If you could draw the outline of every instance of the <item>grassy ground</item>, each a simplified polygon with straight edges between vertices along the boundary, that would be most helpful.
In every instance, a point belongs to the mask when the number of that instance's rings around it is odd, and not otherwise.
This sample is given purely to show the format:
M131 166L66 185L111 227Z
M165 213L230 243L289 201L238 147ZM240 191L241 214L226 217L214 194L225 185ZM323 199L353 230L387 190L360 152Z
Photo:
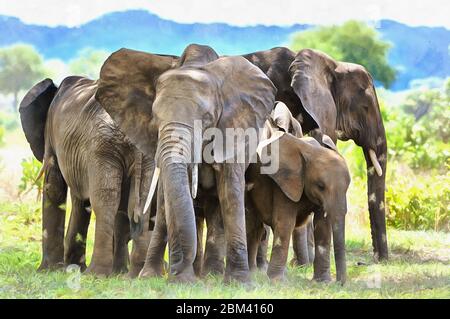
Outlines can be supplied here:
M38 274L36 270L40 262L41 246L41 219L40 202L36 202L36 193L18 194L18 185L21 175L20 160L32 156L21 131L18 129L5 136L6 145L0 148L0 298L450 298L450 233L417 231L402 231L389 229L388 238L391 256L390 261L384 264L374 264L372 260L365 182L353 176L348 193L349 212L347 218L348 283L343 287L336 284L320 284L312 281L312 268L289 268L285 282L271 283L263 272L255 273L252 284L246 286L237 284L223 285L221 277L208 277L192 285L172 284L163 279L131 280L118 276L106 279L99 279L74 272L61 271ZM92 251L92 242L94 227L90 227L88 239L88 261ZM349 166L354 172L353 163L349 156Z
M348 283L343 287L335 283L322 284L311 281L313 267L303 268L288 268L286 281L271 283L263 272L255 273L252 284L246 286L238 284L224 285L221 278L211 276L192 285L172 284L163 279L130 280L121 276L104 279L98 279L88 275L80 275L76 272L64 271L38 273L36 269L40 261L40 218L39 203L21 204L0 203L0 298L450 298L450 234L433 232L420 232L389 230L391 260L384 264L373 264L371 256L368 229L362 229L358 232L352 231L347 235L348 263ZM92 248L92 226L88 246L88 256ZM358 266L357 262L365 264Z

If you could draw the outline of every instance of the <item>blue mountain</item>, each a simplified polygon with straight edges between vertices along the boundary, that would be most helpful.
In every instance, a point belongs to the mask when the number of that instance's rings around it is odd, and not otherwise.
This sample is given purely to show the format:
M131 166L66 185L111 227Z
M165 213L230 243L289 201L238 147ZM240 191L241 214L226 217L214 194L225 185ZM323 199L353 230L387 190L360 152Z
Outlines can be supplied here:
M87 47L104 50L111 52L123 47L157 53L180 54L188 43L198 43L210 45L218 52L226 55L247 53L287 44L292 33L314 27L306 24L296 24L288 27L270 26L261 26L237 27L221 23L205 24L198 23L185 24L163 19L144 10L131 10L129 11L110 13L77 27L51 27L26 24L17 18L0 15L0 47L19 42L33 44L46 59L56 58L68 61L77 56L80 50ZM449 55L450 31L444 28L412 27L393 21L381 20L378 30L383 38L391 42L393 46L389 54L389 62L399 70L399 76L392 89L402 89L407 88L410 80L420 78L450 76L450 59Z

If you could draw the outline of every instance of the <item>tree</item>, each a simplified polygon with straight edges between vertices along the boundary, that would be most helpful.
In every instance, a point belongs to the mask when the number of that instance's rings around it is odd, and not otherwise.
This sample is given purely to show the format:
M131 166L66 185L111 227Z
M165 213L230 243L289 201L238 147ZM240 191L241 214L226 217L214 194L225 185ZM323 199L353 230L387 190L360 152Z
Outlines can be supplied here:
M18 95L21 90L29 89L33 85L45 75L45 70L43 64L43 60L39 53L30 45L19 44L0 49L0 92L7 94L13 94L14 97L13 106L15 112L17 110L18 102Z
M295 51L305 48L317 49L326 53L337 60L361 64L371 73L375 80L381 83L387 88L394 82L396 75L396 71L387 63L387 54L391 45L387 42L381 40L377 31L363 23L355 21L350 21L338 26L318 27L314 29L293 34L290 48Z
M101 67L103 63L109 55L107 52L100 50L94 50L90 48L87 48L80 51L77 58L73 60L69 63L69 69L72 74L83 76L93 79L97 79L99 76L99 72Z

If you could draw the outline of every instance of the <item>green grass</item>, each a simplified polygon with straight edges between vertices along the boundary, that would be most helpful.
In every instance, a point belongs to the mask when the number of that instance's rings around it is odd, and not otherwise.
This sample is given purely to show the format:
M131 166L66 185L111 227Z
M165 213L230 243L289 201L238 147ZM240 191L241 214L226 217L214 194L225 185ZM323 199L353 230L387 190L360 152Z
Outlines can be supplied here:
M303 268L295 268L289 267L285 281L272 283L263 272L253 273L253 282L248 285L235 284L224 285L220 276L210 276L191 285L168 283L165 278L143 279L130 280L122 276L117 276L105 279L99 279L89 275L80 275L63 271L41 273L36 271L40 261L41 229L40 203L21 203L23 204L0 203L0 298L450 298L450 234L428 231L403 231L388 229L391 257L389 262L381 264L373 264L370 244L369 229L365 228L350 229L347 236L348 266L348 283L343 287L336 283L324 284L311 281L313 267ZM92 243L93 227L91 227L88 244L88 256L92 251ZM364 265L358 266L358 262Z

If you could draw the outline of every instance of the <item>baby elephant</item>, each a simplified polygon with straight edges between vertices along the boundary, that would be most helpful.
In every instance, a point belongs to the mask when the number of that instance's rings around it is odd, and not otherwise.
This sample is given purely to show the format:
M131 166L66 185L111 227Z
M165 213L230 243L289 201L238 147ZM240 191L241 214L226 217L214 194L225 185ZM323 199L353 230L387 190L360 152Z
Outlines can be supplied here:
M304 225L312 211L324 211L314 214L314 232L315 244L314 279L320 281L331 281L330 270L330 247L331 231L333 234L337 281L344 283L346 278L345 235L345 216L347 209L346 194L350 181L350 176L345 160L338 152L334 144L328 136L324 137L323 144L328 147L321 146L315 139L308 137L299 138L289 133L292 129L301 126L293 118L284 104L278 103L271 117L266 123L264 136L258 147L258 163L251 164L246 174L247 190L247 234L249 261L250 268L256 268L256 257L258 246L263 229L263 223L272 227L273 233L272 253L267 272L270 278L279 279L283 277L287 259L290 239L294 227ZM261 170L268 161L270 152L271 165L278 163L278 170L265 174Z

